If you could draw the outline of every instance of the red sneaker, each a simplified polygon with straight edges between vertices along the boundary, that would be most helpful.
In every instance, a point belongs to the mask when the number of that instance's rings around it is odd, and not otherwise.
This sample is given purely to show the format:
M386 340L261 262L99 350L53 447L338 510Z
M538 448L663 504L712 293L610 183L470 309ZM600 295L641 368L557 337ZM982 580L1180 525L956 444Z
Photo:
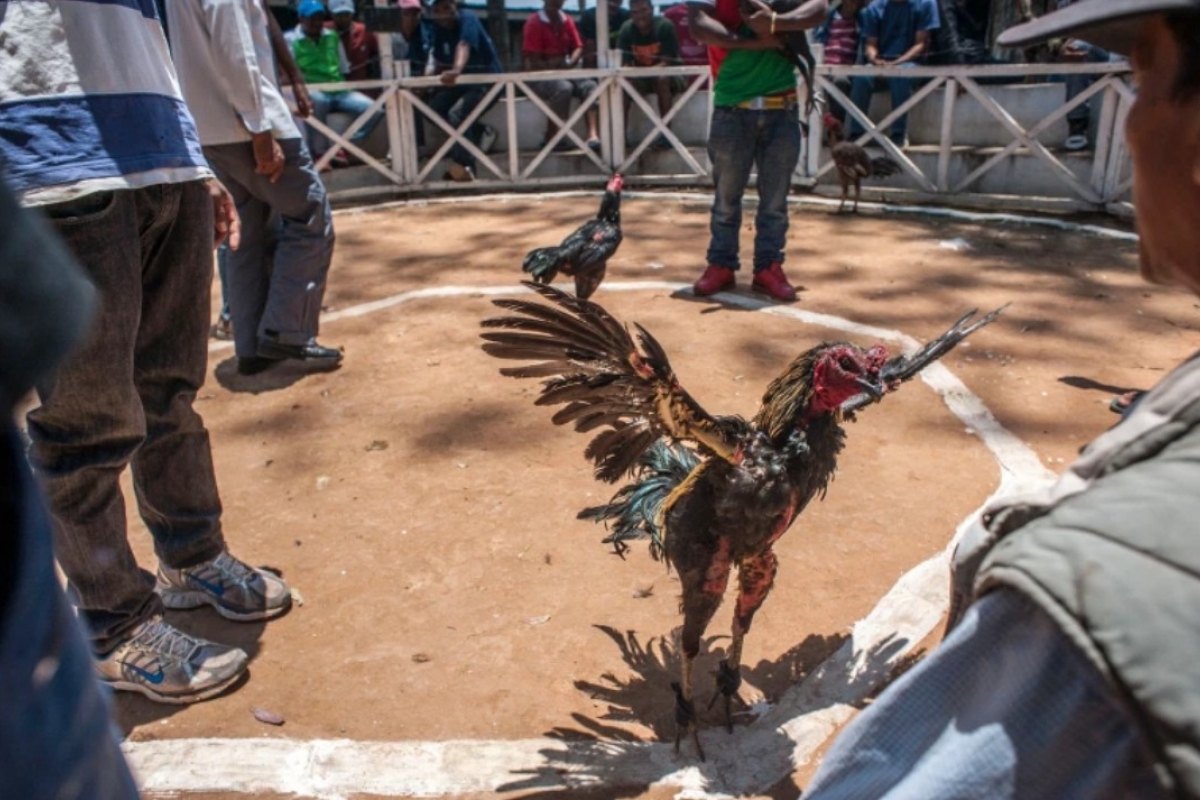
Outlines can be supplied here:
M709 296L726 289L732 289L736 283L735 271L728 268L709 264L701 278L694 283L693 291L696 296Z
M766 269L755 273L752 282L752 290L764 292L776 299L785 302L791 302L797 299L796 291L790 284L784 274L780 262L774 262Z

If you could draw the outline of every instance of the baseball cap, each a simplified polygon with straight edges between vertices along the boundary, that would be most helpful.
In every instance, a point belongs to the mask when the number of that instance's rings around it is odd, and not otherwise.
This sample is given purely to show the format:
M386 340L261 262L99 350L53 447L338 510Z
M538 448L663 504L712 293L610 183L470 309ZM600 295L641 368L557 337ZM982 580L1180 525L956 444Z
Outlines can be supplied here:
M349 13L353 14L355 10L354 0L330 0L329 5L329 10L331 14Z
M300 18L306 18L319 15L324 15L326 11L325 5L319 0L302 0L297 9L297 13Z
M399 0L399 7L403 10L422 10L422 5L421 0Z
M1129 54L1135 44L1142 25L1149 14L1176 12L1200 12L1200 0L1077 0L1073 4L1004 31L997 39L997 44L1004 47L1026 46L1061 36L1077 37L1097 46L1121 54Z

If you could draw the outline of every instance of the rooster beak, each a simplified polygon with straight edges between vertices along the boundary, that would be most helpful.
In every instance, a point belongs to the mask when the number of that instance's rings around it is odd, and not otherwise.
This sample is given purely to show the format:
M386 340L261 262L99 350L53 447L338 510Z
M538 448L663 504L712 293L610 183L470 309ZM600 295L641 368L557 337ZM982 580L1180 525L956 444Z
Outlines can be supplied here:
M860 377L855 380L861 388L875 399L882 398L887 389L877 381L873 381L867 378Z

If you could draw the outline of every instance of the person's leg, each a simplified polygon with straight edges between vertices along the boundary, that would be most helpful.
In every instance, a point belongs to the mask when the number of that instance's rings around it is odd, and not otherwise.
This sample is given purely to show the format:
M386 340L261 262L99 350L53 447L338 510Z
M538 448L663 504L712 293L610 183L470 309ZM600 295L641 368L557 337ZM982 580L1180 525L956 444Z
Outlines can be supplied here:
M713 110L709 139L707 147L714 187L714 198L710 221L711 238L707 253L708 264L735 271L739 269L739 239L742 216L742 202L755 157L755 132L757 112L733 108L718 107Z
M755 228L754 269L757 283L778 299L787 300L794 299L794 292L783 277L782 266L789 222L787 200L801 148L802 135L795 110L761 112L755 147L755 157L757 164L757 190L759 197ZM779 274L767 276L766 271Z
M593 149L599 149L600 143L598 128L598 103L593 103L584 113L587 129L586 144ZM599 86L594 79L580 79L571 82L573 94L582 103L587 102Z
M468 85L452 87L457 90L456 100L448 110L447 119L455 129L459 128L465 119L470 116L483 99L489 87L485 85ZM476 159L465 147L456 143L451 150L451 158L465 167L474 170L476 166ZM465 133L465 139L478 146L484 127L477 121Z
M313 108L312 117L323 123L327 122L328 115L331 110L331 96L323 91L315 90L309 90ZM315 159L319 159L326 151L330 145L328 138L314 127L309 124L306 128L309 148Z
M211 307L212 259L212 200L203 181L154 186L138 194L139 215L148 222L141 236L146 248L143 260L141 315L133 351L134 379L144 416L146 436L132 458L133 485L142 519L154 537L156 554L164 565L175 568L189 567L216 557L225 547L220 521L221 509L207 430L192 404L205 379L207 368L206 329Z
M913 90L912 80L907 78L889 77L888 83L891 99L892 108L896 109L911 98ZM906 141L907 129L907 113L898 118L891 127L890 136L891 140L902 147ZM910 68L916 65L906 64L893 68L898 69Z
M330 110L350 115L355 121L369 109L373 102L370 98L360 92L354 91L345 91L330 96ZM368 119L356 133L349 140L357 144L366 139L384 116L384 111L380 109Z
M549 81L537 81L529 84L531 90L543 100L549 109L561 119L565 121L569 111L572 89L571 83L563 79ZM559 124L547 116L543 143L547 142L557 133Z
M875 89L876 78L872 76L854 76L852 80L850 97L854 104L865 116L869 116L869 112L872 95ZM852 119L849 128L849 139L853 141L858 139L864 132L864 126L856 119Z
M1068 150L1083 150L1088 146L1088 136L1091 120L1091 100L1089 99L1070 111L1067 116L1069 135L1065 145ZM1097 75L1069 74L1065 76L1065 100L1069 102L1093 84L1097 79ZM1074 40L1075 48L1084 53L1084 63L1106 63L1115 59L1109 52L1084 41Z
M258 334L270 287L269 263L271 242L268 226L270 207L252 193L251 188L256 179L253 152L249 143L204 147L206 158L233 198L241 221L241 240L239 248L228 253L227 284L236 355L240 363L248 364L257 357Z

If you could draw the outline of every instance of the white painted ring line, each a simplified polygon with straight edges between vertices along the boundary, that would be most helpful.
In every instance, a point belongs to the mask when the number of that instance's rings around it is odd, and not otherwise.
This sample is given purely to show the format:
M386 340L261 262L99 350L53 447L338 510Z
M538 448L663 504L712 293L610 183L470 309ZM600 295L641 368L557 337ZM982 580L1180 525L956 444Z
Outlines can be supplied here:
M710 761L703 764L675 756L667 743L567 742L556 740L409 742L356 742L347 740L235 739L183 739L124 743L123 748L146 792L279 792L329 800L341 800L358 792L390 797L440 796L511 790L560 789L606 786L670 786L680 789L676 797L714 800L765 790L805 762L846 722L882 673L935 630L948 604L948 559L954 543L979 513L979 508L960 523L946 550L905 573L866 618L855 624L850 639L800 683L787 691L771 711L731 738L722 731L703 731ZM920 376L992 453L1000 470L1000 485L988 500L1047 484L1054 476L1027 445L1001 426L984 404L941 363L934 363ZM737 294L723 293L716 298L733 305L829 329L897 344L909 352L920 345L906 334ZM417 299L471 296L507 296L529 292L524 286L438 287L411 291L334 312L323 318L328 322L370 314ZM605 283L610 292L687 289L687 283L648 281ZM893 645L886 659L871 662L870 653ZM210 352L230 346L223 341L210 347Z

